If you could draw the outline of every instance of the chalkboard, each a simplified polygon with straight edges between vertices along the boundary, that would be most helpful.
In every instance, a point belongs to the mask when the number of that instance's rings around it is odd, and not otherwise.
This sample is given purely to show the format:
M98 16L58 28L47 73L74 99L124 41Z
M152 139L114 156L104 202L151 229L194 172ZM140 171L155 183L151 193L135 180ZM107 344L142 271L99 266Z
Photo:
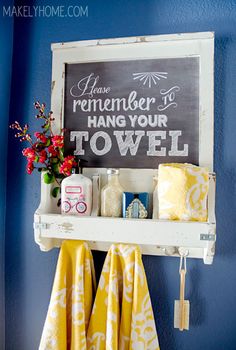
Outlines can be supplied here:
M65 64L64 112L65 142L65 154L75 154L88 161L87 167L145 168L157 168L159 163L174 162L187 162L199 165L199 56L190 57L115 61Z

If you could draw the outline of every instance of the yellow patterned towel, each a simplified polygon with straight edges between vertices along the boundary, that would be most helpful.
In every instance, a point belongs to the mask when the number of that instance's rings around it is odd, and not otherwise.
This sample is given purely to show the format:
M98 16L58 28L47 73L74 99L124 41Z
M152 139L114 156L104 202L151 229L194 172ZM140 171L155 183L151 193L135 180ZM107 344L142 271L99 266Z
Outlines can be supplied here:
M139 247L119 244L112 245L107 255L103 268L99 283L95 301L91 317L87 336L88 350L158 350L159 348L152 308L145 274Z
M86 337L88 324L91 313L93 300L95 281L93 261L91 253L86 243L78 241L72 241L68 240L63 242L58 261L54 283L51 298L47 315L41 340L39 350L87 350Z
M158 176L158 190L159 212L159 218L161 219L195 221L207 221L208 216L207 209L207 198L209 186L209 173L207 168L200 167L190 164L173 163L171 164L163 164L159 165Z

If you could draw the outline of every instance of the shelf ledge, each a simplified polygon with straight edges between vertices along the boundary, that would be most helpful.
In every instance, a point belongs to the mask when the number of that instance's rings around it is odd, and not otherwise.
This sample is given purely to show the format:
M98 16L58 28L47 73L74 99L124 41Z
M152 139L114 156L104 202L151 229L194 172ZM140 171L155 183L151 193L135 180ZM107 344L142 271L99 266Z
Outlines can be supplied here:
M216 237L215 228L215 223L203 222L187 222L141 219L108 218L100 217L80 217L57 214L42 214L36 212L34 221L35 239L41 249L45 251L49 250L55 246L60 246L60 242L65 239L73 239L89 241L92 249L106 251L109 247L111 243L139 244L143 254L156 255L178 256L178 249L187 249L189 257L203 258L205 264L211 264L213 260Z

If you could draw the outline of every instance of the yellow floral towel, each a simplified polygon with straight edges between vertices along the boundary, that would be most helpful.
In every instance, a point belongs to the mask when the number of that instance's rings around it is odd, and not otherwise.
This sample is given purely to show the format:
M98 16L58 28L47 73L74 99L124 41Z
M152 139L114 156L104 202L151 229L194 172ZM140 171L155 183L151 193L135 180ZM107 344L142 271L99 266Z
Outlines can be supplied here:
M208 216L207 209L207 198L209 186L209 176L208 169L189 164L174 163L170 164L163 164L159 165L158 176L158 189L159 211L159 218L162 219L178 220L197 221L207 221Z
M154 319L146 278L139 248L134 246L118 244L111 246L106 258L100 279L95 301L91 317L87 336L88 350L158 350L159 348Z
M68 241L63 241L58 261L54 283L50 302L39 349L40 350L87 350L86 337L88 324L91 313L94 293L93 292L95 282L93 261L91 253L86 243L78 241Z

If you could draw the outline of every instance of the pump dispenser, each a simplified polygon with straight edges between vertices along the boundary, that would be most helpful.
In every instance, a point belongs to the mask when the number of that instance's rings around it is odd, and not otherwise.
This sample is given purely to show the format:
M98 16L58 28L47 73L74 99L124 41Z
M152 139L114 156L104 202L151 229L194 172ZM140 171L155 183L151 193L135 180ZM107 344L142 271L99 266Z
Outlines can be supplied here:
M61 186L61 210L62 214L69 215L87 216L91 215L92 203L92 180L85 176L81 173L82 171L80 165L80 160L77 161L77 166L72 169L72 175L71 175L63 180Z

